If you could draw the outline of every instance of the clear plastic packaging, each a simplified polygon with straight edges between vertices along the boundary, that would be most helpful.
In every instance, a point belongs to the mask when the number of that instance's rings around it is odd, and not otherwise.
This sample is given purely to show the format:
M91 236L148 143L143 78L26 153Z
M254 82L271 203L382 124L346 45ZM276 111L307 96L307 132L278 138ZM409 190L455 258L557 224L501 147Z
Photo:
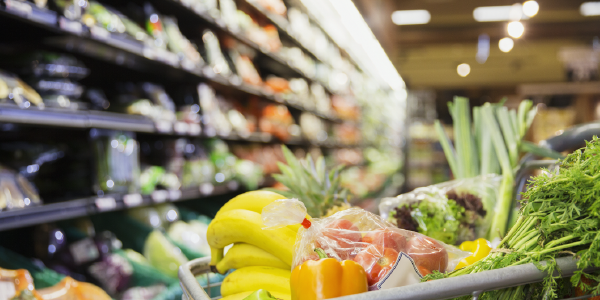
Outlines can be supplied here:
M347 260L353 260L362 265L366 272L370 290L383 289L419 283L422 277L435 271L444 272L453 271L458 263L470 254L431 238L418 233L400 229L385 221L381 217L356 207L338 212L329 217L308 220L304 218L306 210L300 201L293 199L276 200L264 208L262 213L263 223L271 228L291 224L291 218L295 219L295 223L302 223L303 227L299 229L296 241L292 269L306 261L320 259L314 249L320 248L330 257L340 261ZM281 222L276 222L278 215Z
M400 228L419 232L449 244L458 244L464 241L480 238L486 238L493 218L498 188L501 182L502 176L491 174L470 178L450 181L430 186L415 189L414 191L391 198L383 198L379 206L380 214L382 218L396 225Z

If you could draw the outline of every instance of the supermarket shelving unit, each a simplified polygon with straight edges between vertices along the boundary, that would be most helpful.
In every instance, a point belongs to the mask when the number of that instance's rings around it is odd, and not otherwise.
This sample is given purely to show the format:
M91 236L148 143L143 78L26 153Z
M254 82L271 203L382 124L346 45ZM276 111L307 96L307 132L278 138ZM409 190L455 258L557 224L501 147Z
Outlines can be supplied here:
M44 48L77 54L99 63L108 63L113 67L140 73L157 73L171 81L179 81L196 84L206 82L217 90L231 90L240 95L258 97L262 100L285 105L292 110L309 112L326 121L335 123L350 122L299 105L297 101L287 101L280 96L244 83L237 75L226 77L216 73L209 67L188 66L180 63L178 58L171 52L147 47L138 41L97 28L88 28L79 22L69 20L52 11L38 8L31 3L14 0L0 0L0 26L6 27L7 40L20 40L20 33L24 32L37 39ZM127 131L171 137L219 138L224 140L263 143L281 143L293 146L331 148L361 148L367 146L362 144L349 145L330 141L319 142L309 141L300 138L280 141L269 134L255 133L248 136L240 136L234 133L224 136L208 134L200 128L180 123L158 123L146 117L110 112L87 110L75 111L60 109L30 107L25 110L9 104L0 104L0 123L19 124L33 128L48 127L79 129L90 129L94 128ZM205 184L201 186L174 191L158 190L151 195L129 194L109 194L76 199L18 210L0 212L0 231L39 224L169 201L181 201L225 194L240 190L238 182L230 181L219 185ZM290 76L301 77L309 82L318 81L298 69L280 55L266 50L239 33L229 29L221 19L215 18L204 12L196 11L177 0L151 0L160 12L177 16L180 21L210 29L219 35L226 35L258 52L258 60L270 70ZM291 34L287 20L268 12L259 6L248 2L250 6L262 14L278 27L280 33L316 60L327 64ZM331 95L331 90L325 83L321 83Z

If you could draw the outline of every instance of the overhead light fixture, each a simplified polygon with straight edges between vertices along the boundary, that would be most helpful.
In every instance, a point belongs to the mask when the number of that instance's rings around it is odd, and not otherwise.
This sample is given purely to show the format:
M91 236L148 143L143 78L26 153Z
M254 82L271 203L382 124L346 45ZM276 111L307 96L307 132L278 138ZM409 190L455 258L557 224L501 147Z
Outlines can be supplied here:
M580 7L580 11L581 15L586 16L596 16L600 15L600 2L583 2Z
M430 13L426 10L401 10L392 12L392 20L394 24L399 25L408 25L425 24L429 23L431 17Z
M490 48L490 39L489 35L485 34L481 34L478 39L478 43L476 56L476 60L481 64L485 63L487 60L489 56Z
M508 37L507 37L499 40L499 45L498 43L499 48L501 51L506 53L511 51L513 49L514 45L514 40Z
M524 19L529 19L527 15L523 14L523 6L517 2L516 4L508 6L492 6L478 7L474 9L473 14L474 19L479 22L486 22L509 21L516 21Z
M471 70L470 65L465 63L463 63L457 66L457 72L459 76L464 77L468 76Z
M523 35L524 31L524 27L522 23L518 21L514 21L507 24L507 31L509 35L510 36L514 38L519 38Z
M529 17L533 17L534 16L538 13L539 9L539 4L536 2L538 1L525 1L522 6L523 14Z

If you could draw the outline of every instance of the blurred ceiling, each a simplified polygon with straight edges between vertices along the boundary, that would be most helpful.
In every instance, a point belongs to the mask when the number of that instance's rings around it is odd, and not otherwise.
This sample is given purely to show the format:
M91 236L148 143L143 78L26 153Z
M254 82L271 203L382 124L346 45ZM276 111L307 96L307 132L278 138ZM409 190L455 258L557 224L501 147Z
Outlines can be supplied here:
M558 58L558 52L562 47L581 46L591 47L594 37L600 37L600 16L584 17L578 12L583 0L537 0L540 7L538 14L532 18L522 21L525 27L525 31L522 37L515 40L514 48L508 53L501 52L498 47L498 40L508 36L506 30L507 22L476 22L473 17L473 11L476 7L487 6L512 5L517 1L487 0L353 0L410 89L430 88L448 90L452 89L515 88L518 84L529 83L541 83L565 81L566 77L562 62ZM422 9L430 11L431 19L428 24L399 26L392 23L391 17L392 11ZM490 50L489 57L485 63L481 64L476 61L477 45L478 38L482 33L490 36ZM455 69L462 63L468 63L471 67L471 73L466 77L460 77Z

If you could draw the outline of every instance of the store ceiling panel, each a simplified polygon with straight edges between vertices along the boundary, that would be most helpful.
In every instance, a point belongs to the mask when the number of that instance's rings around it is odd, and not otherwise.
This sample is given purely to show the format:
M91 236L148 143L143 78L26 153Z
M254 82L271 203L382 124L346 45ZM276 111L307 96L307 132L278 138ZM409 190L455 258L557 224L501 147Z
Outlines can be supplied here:
M507 37L507 21L491 22L477 22L473 16L474 9L483 6L495 6L514 5L517 1L480 0L354 0L357 6L406 82L409 88L431 87L436 88L458 88L508 86L515 86L521 83L531 83L565 81L566 77L562 63L558 60L558 52L562 47L581 46L592 46L594 38L600 37L600 16L583 16L579 11L583 0L539 0L540 11L536 16L522 21L525 28L523 36L515 41L514 48L506 54L499 50L498 43L501 38ZM391 14L398 10L426 10L432 15L428 24L399 26L392 23ZM478 39L483 33L490 37L490 49L488 58L482 65L476 61ZM460 77L455 70L460 63L468 63L471 67L471 73L465 77Z

